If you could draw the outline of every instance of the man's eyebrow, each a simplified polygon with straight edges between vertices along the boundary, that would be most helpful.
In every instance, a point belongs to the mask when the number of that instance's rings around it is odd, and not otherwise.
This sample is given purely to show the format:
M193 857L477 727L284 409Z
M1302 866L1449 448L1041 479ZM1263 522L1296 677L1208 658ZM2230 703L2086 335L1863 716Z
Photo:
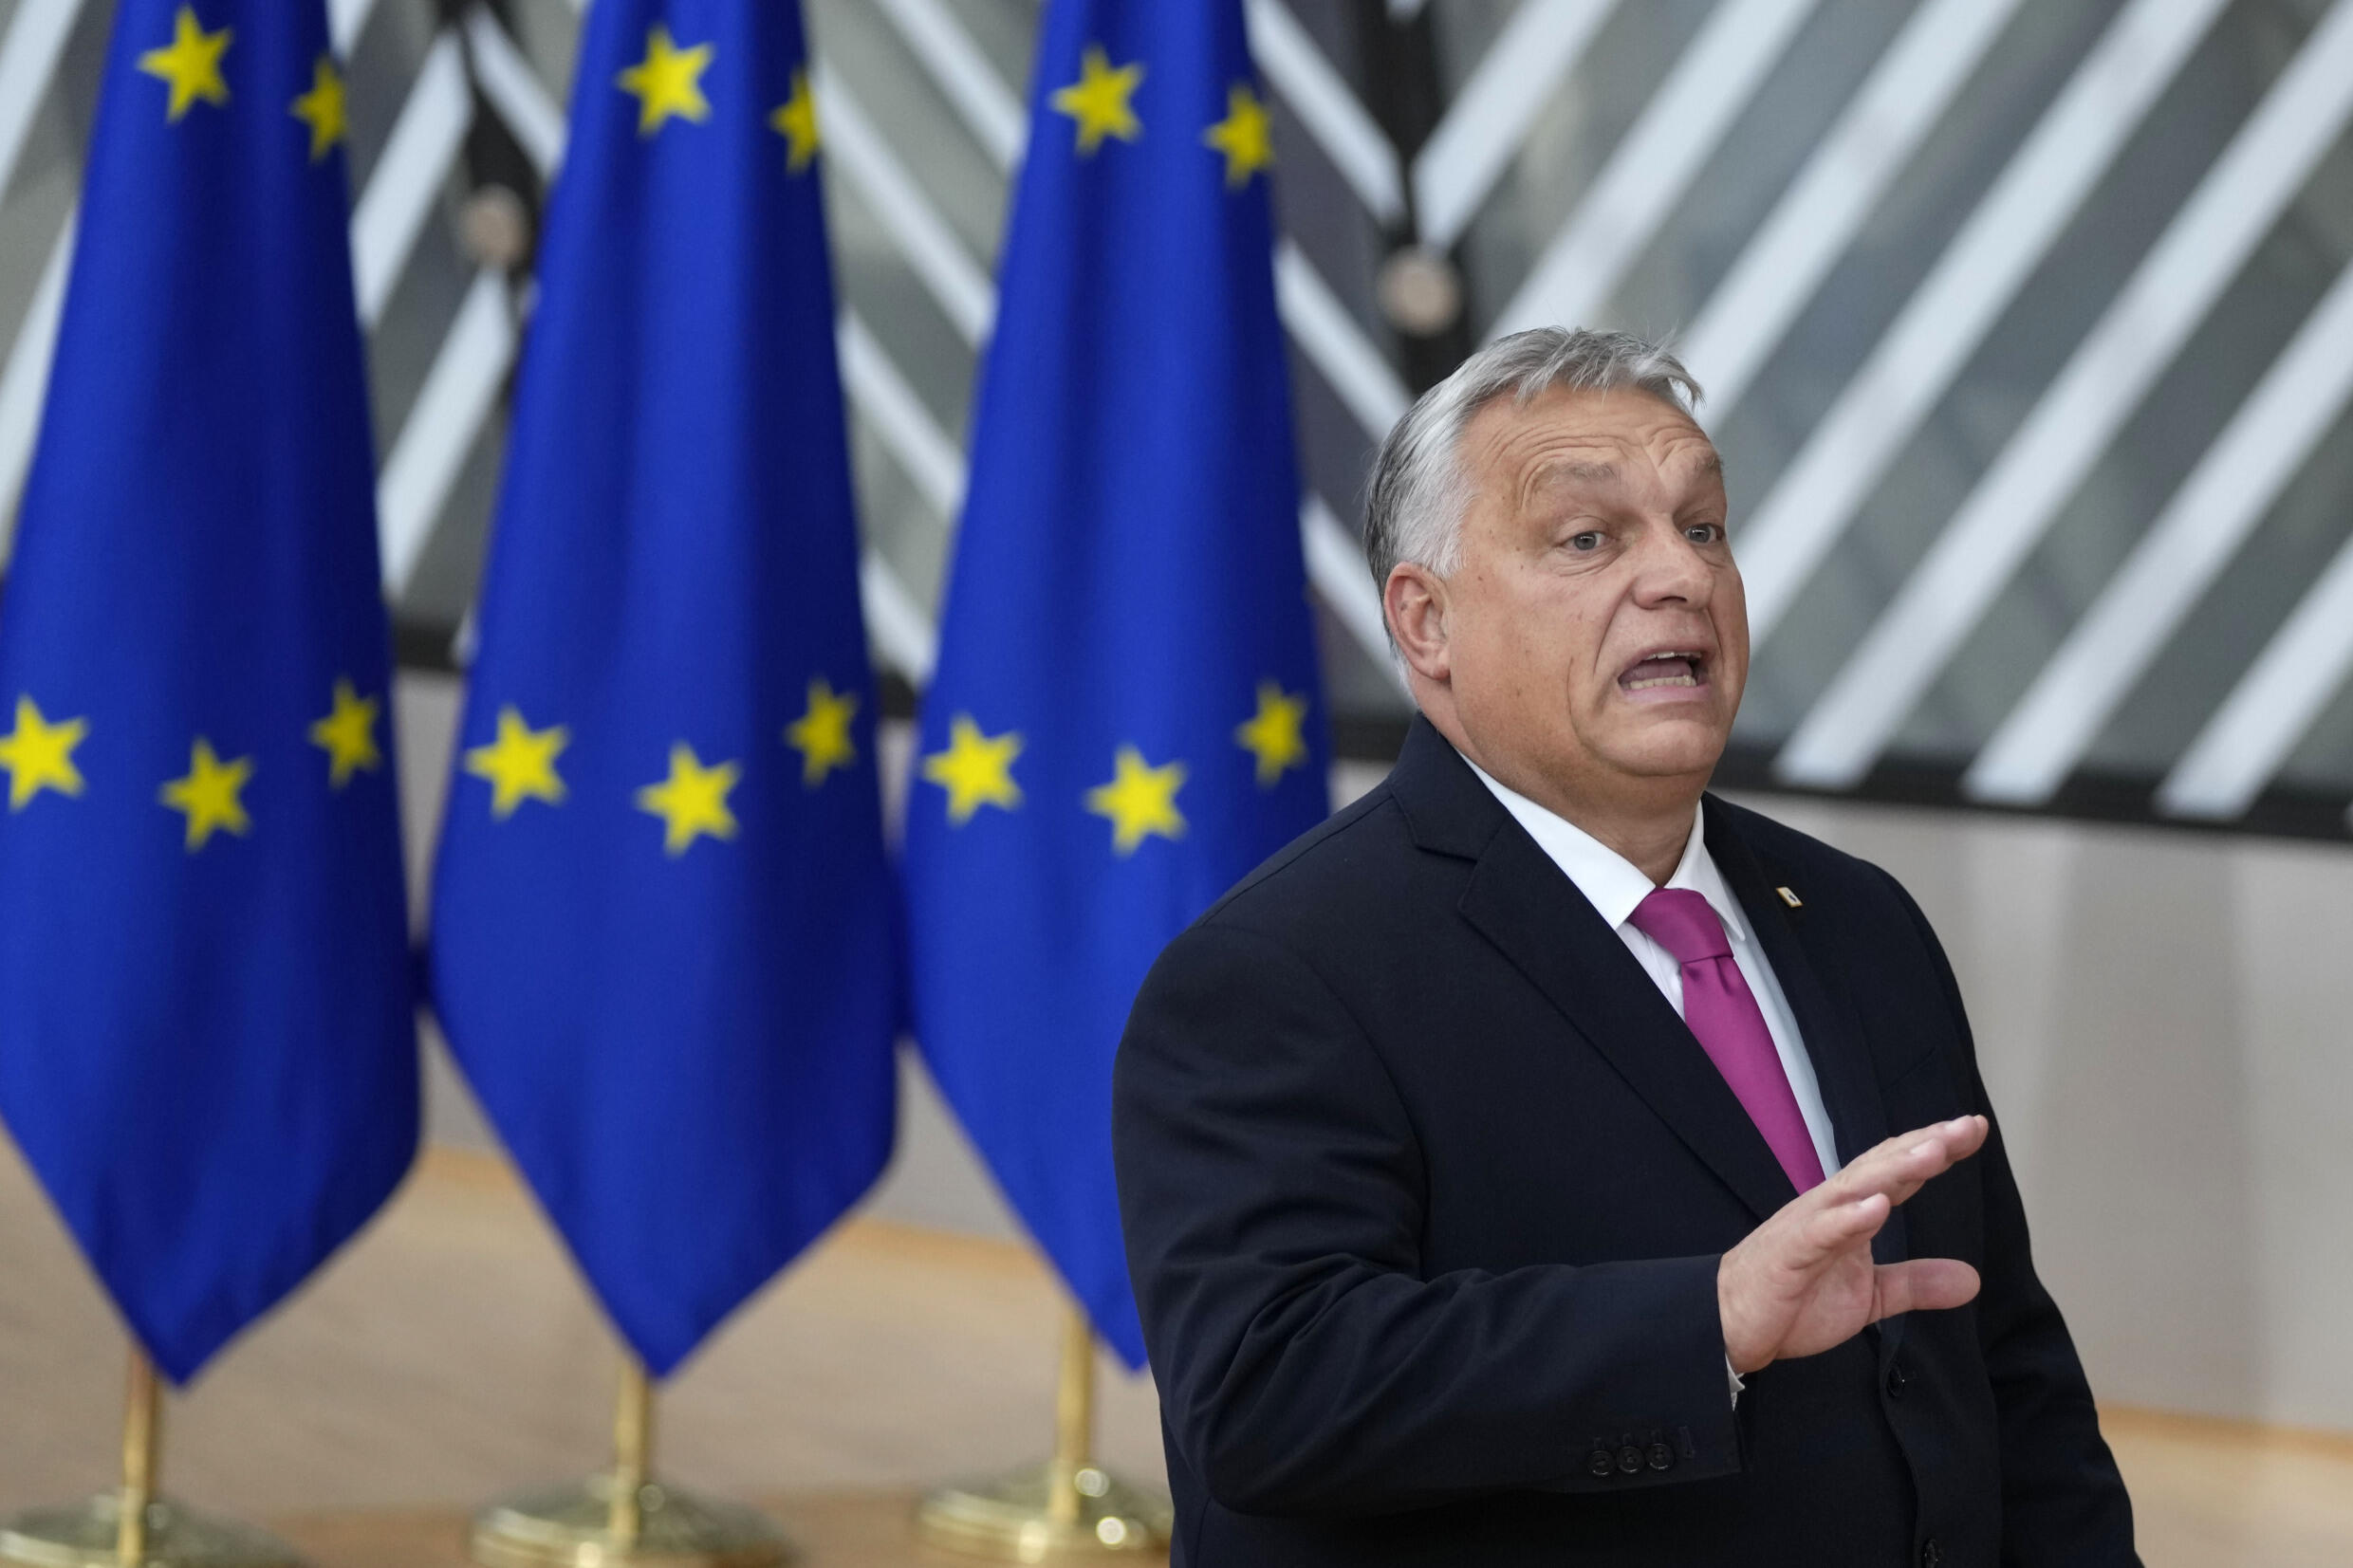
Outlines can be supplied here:
M1539 486L1565 481L1603 484L1613 482L1620 476L1616 465L1604 460L1581 460L1569 459L1545 463L1533 474L1532 483Z
M1615 482L1621 476L1619 468L1610 461L1596 458L1561 460L1544 464L1532 477L1531 485L1539 487L1563 481L1604 486ZM1724 466L1720 453L1711 447L1689 461L1689 466L1695 474L1723 477Z

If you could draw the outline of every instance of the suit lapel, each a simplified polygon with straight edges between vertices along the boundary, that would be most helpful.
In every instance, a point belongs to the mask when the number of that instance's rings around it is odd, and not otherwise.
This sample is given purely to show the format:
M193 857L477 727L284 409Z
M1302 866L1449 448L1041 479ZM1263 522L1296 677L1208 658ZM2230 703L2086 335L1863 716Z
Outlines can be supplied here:
M1886 1112L1858 1019L1842 982L1843 968L1820 920L1808 921L1806 908L1790 908L1775 889L1791 874L1767 867L1734 827L1728 813L1711 797L1706 811L1708 847L1726 881L1741 904L1788 1003L1828 1111L1840 1159L1847 1162L1890 1136ZM1899 1207L1874 1241L1874 1256L1881 1262L1896 1262L1907 1256L1903 1210Z
M1481 858L1459 905L1461 913L1537 987L1692 1152L1762 1220L1796 1195L1772 1153L1714 1064L1630 952L1564 874L1507 814L1507 824Z
M1458 907L1465 918L1532 983L1697 1158L1762 1221L1795 1196L1794 1189L1743 1106L1620 938L1427 721L1417 717L1387 784L1421 848L1476 862ZM1843 962L1825 923L1788 907L1773 889L1790 874L1765 865L1733 825L1732 814L1710 797L1705 817L1709 849L1746 913L1788 1001L1823 1092L1841 1159L1849 1159L1889 1136L1886 1113L1860 1024L1843 984ZM1873 1243L1875 1260L1888 1264L1907 1257L1903 1209L1897 1208ZM1903 1319L1877 1324L1882 1357L1901 1341Z
M1761 1220L1795 1195L1767 1143L1702 1049L1615 932L1426 720L1417 719L1388 785L1422 848L1476 862L1458 907L1464 917L1526 976L1693 1153Z

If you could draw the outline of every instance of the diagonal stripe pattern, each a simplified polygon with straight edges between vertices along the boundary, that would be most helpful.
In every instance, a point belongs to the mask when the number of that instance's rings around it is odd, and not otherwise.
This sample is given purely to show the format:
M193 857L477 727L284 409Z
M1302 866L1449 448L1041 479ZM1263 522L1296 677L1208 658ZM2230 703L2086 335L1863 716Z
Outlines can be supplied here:
M2353 540L2348 540L2167 777L2158 792L2158 806L2168 814L2192 819L2227 820L2242 815L2286 761L2325 704L2353 670Z
M2068 499L2344 128L2353 108L2353 0L2336 2L2074 354L1798 729L1775 766L1784 779L1814 786L1851 786L1868 770L2029 550L2041 539Z
M2105 31L1821 421L1747 525L1740 545L1753 642L1767 644L1818 563L1847 528L1903 445L1948 390L2217 14L2225 0L2133 0Z
M2353 398L2353 266L2347 267L2134 549L2128 559L1964 776L1964 788L1978 800L2018 806L2047 802L2113 713Z
M1719 423L1729 416L1769 355L1855 237L1887 188L1942 116L2022 0L1927 0L1908 22L1712 294L1683 341L1682 358L1707 391L1711 417Z
M2066 83L2047 101L1987 106L2019 79L2029 28L2053 26L2019 0L1918 0L1875 60L1808 46L1830 15L1813 0L1719 0L1667 15L1605 0L1515 0L1491 20L1399 0L1337 19L1297 0L1243 0L1265 98L1275 108L1276 181L1293 226L1277 252L1278 302L1300 383L1329 393L1302 410L1310 487L1298 516L1309 577L1335 627L1391 676L1376 594L1350 525L1356 470L1430 367L1380 320L1373 274L1388 246L1416 241L1461 264L1470 321L1503 329L1556 317L1657 334L1674 321L1611 319L1633 267L1658 267L1640 294L1690 313L1681 353L1708 390L1710 425L1740 438L1767 428L1791 458L1740 530L1757 642L1766 650L1825 555L1851 536L1942 529L1841 674L1818 691L1786 692L1806 717L1782 753L1791 780L1853 788L2013 578L2044 570L2036 547L2063 515L2112 532L2134 526L2084 482L2112 447L2140 441L2142 397L2213 349L2199 320L2242 311L2233 252L2258 242L2329 134L2273 114L2273 138L2185 208L2116 304L1949 520L1882 483L1930 416L1966 417L1990 334L2065 289L2085 202L2134 168L2121 153L2170 134L2190 61L2210 87L2219 48L2244 49L2247 20L2219 0L2125 0L2056 66ZM820 5L840 53L813 62L837 230L858 237L836 342L864 460L896 469L861 577L877 654L919 684L931 661L930 586L888 564L940 560L965 483L954 414L997 308L986 248L944 177L1010 178L1025 153L1018 43L952 0ZM369 175L352 217L356 296L370 331L417 343L386 357L379 503L387 589L453 615L437 531L471 526L484 500L466 465L498 429L530 279L448 273L464 182L495 175L460 165L477 112L502 126L545 182L563 159L562 43L544 24L513 35L483 0L439 9L440 31L419 27L415 0L326 0L332 46L363 77L396 58L399 81L355 88L354 166ZM2258 529L2309 526L2278 507L2348 399L2344 283L2306 322L2237 410L2218 410L2209 449L2132 546L1964 775L1968 796L2012 804L2048 801L2217 583ZM0 180L23 313L0 326L0 553L35 430L74 221L55 196L45 107L91 9L81 0L19 0L0 23ZM2208 816L2261 792L2335 690L2324 656L2234 695L2212 729L2239 749L2224 790L2214 747L2182 761L2163 806ZM1886 228L1949 175L1961 143L2009 142L2010 122L2027 126L1945 248L1886 323L1855 321L1823 294L1835 269L1900 252ZM1824 131L1772 154L1796 172L1753 225L1682 221L1693 193L1779 131L1763 107L1794 72L1841 97ZM1557 231L1513 232L1549 167L1541 130L1569 92L1625 104L1603 112L1626 126ZM1369 66L1400 46L1351 47L1385 25L1431 46L1443 101L1406 109ZM917 121L970 141L941 160ZM909 93L930 96L947 119L904 116Z
M1421 235L1427 243L1444 249L1460 238L1557 87L1573 70L1617 6L1617 0L1529 0L1514 13L1413 162L1411 176Z
M1614 152L1588 192L1540 255L1495 324L1493 336L1548 323L1581 324L1593 318L1677 205L1815 8L1816 0L1721 0Z

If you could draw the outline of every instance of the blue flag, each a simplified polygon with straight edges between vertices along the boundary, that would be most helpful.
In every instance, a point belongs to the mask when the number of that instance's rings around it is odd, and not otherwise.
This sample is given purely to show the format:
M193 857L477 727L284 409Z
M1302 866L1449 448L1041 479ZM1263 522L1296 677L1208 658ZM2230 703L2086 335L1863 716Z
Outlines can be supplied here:
M1106 1339L1135 1365L1144 1355L1121 1250L1109 1142L1110 1064L1134 993L1159 949L1240 876L1326 812L1325 757L1302 558L1286 360L1272 293L1269 122L1247 51L1239 0L1048 0L1037 59L1031 134L1001 269L1001 303L977 404L972 476L922 731L905 852L915 1026L934 1073L1014 1205Z
M365 389L346 233L343 96L319 0L121 0L114 25L52 378L0 619L0 764L9 786L0 824L0 1112L134 1332L166 1375L184 1382L231 1337L290 1290L380 1206L412 1158L417 1124L413 992L389 738L389 643L380 594Z
M818 130L797 7L776 0L599 0L581 44L566 163L551 199L536 314L527 344L435 889L433 981L441 1020L485 1106L620 1330L651 1370L661 1374L862 1193L887 1158L894 1122L895 937L875 760L876 700L857 596L858 556L817 164Z

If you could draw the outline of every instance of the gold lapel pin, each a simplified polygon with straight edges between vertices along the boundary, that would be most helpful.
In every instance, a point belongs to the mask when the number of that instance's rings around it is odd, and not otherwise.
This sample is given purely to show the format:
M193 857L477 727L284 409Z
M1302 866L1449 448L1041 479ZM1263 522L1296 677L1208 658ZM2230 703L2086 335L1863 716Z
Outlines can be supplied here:
M1801 898L1788 886L1776 886L1775 891L1788 908L1797 909L1804 907Z

